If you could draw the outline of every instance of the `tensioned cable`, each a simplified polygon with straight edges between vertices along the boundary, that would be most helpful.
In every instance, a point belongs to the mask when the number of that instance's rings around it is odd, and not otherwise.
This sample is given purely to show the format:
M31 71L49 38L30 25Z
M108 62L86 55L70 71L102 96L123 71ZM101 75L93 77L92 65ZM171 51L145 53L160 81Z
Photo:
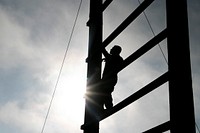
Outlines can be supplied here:
M153 33L153 34L155 38L155 33L153 29L147 16L144 10L143 13L146 19L152 33ZM163 56L166 63L168 64L167 58L166 57L160 45L160 43L158 43L159 48ZM140 0L138 0L139 4L141 4Z
M49 115L50 111L53 101L57 88L58 84L62 71L64 64L69 48L72 38L76 24L79 14L82 3L82 0L80 0L80 2L77 12L74 22L70 36L66 49L63 60L62 61L61 68L60 68L58 76L56 82L54 89L49 105L47 112L42 128L41 133L43 133L46 125L47 119Z

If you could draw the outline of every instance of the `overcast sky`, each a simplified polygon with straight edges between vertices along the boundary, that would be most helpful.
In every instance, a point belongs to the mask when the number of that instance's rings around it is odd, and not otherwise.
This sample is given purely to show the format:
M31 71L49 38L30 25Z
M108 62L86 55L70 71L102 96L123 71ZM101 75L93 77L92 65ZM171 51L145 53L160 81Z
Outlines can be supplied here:
M0 0L0 60L1 64L0 69L0 133L41 133L42 128L53 92L64 55L68 42L80 0ZM88 39L88 27L86 26L89 16L89 0L83 0L74 34L71 41L63 69L47 121L45 128L44 133L81 133L80 127L84 121L84 95L86 83L87 64L84 62L87 57ZM169 120L169 107L168 82L149 94L100 123L100 133L139 133ZM118 103L167 71L168 67L158 46L157 46L119 73L119 80L113 93L114 104ZM200 16L200 0L188 0L189 27L191 59L195 108L195 115L196 123L200 128L200 68ZM135 51L154 36L153 35L143 14L141 14L136 21L135 21L107 47L108 51L113 45L117 44L124 48L121 55L124 59ZM104 11L104 32L103 37L104 39L139 5L138 0L113 0L112 4ZM157 0L145 11L148 18L156 35L166 26L165 0ZM167 59L167 50L166 39L160 43L160 45Z

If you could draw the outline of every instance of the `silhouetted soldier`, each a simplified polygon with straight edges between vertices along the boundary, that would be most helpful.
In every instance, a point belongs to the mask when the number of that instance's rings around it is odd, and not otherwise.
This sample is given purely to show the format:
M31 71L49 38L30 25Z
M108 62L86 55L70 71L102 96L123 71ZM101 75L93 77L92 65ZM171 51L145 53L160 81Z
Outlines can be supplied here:
M100 91L101 89L101 101L102 109L105 104L106 109L109 109L114 106L113 105L112 101L113 101L111 93L112 93L117 82L118 78L117 73L118 75L119 68L121 65L123 61L123 59L120 55L120 54L122 50L120 46L116 45L110 50L110 55L104 48L102 52L105 57L105 65L101 82Z

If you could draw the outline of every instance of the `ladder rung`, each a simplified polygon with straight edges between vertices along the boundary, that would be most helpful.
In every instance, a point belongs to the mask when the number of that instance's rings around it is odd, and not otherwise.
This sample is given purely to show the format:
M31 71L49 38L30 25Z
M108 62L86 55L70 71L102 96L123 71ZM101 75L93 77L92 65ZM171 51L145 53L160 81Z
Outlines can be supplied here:
M148 130L142 133L159 133L164 132L170 130L170 121L168 121L166 122L161 124Z

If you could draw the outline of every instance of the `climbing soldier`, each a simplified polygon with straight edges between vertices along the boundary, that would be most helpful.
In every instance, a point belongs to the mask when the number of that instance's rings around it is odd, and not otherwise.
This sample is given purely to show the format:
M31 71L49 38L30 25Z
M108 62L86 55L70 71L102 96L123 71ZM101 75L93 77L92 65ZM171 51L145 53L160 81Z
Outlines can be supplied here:
M122 65L123 59L120 55L122 48L120 46L116 45L110 50L110 53L108 53L104 47L102 50L102 52L105 58L103 60L105 61L105 65L103 73L100 87L101 97L101 103L102 109L105 104L106 109L109 109L113 107L113 101L111 93L114 91L114 86L116 85L118 78L118 74L120 66Z

